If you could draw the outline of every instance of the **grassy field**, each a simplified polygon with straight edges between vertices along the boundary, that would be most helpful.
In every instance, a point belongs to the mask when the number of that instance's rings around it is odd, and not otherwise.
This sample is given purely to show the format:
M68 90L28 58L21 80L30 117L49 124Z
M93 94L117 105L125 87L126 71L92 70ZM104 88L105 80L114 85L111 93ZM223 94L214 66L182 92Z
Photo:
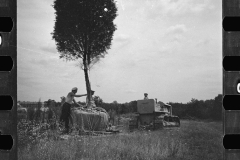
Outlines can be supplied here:
M222 132L222 122L206 122L182 120L180 128L163 129L155 131L147 131L125 132L120 134L102 137L98 136L89 136L73 137L67 140L57 140L53 138L54 133L46 138L33 145L19 149L18 154L18 159L21 160L81 160L81 159L88 160L162 160L219 160L223 159Z

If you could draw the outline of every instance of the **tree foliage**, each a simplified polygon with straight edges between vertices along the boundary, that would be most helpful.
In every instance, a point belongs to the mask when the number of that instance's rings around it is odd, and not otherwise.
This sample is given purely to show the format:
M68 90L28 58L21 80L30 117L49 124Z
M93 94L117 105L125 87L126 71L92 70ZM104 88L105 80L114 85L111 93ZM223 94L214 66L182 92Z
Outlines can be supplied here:
M107 49L110 49L111 42L113 34L117 27L113 23L114 18L115 20L117 10L115 4L112 0L67 0L63 1L59 0L54 0L54 6L56 18L54 32L52 33L57 45L57 49L60 53L60 58L64 58L68 60L75 60L79 58L83 58L85 57L89 65L93 60L94 58L98 58L105 55Z
M220 94L213 99L203 101L203 100L198 101L200 100L193 99L189 102L185 104L179 103L174 103L170 102L169 104L171 104L173 108L173 113L174 115L178 115L181 118L187 118L189 117L201 119L205 119L222 120L222 95Z

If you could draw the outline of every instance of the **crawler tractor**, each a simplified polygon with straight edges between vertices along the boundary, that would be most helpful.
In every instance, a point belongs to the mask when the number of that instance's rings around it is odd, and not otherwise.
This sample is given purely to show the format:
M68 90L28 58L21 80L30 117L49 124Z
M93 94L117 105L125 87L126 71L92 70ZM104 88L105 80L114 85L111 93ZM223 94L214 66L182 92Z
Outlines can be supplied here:
M134 129L153 129L153 130L165 127L179 127L180 125L180 120L178 116L176 116L172 115L172 106L168 104L165 104L161 102L155 103L157 102L153 99L149 99L145 100L138 100L137 103L137 113L135 113L135 116L129 122L129 127L130 131Z

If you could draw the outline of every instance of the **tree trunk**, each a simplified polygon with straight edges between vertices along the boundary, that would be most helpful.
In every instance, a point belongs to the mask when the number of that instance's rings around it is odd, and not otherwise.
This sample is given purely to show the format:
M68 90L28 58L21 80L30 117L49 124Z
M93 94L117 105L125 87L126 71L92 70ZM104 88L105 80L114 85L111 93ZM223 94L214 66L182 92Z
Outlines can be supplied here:
M86 63L86 61L83 62L84 66L84 71L86 84L87 94L88 101L89 103L92 98L91 92L91 88L89 80L88 71L88 67Z

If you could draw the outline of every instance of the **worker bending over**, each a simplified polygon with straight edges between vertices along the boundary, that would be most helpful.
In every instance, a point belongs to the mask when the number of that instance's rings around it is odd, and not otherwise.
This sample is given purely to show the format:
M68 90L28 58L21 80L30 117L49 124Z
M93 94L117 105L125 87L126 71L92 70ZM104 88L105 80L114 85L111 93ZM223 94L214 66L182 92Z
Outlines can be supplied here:
M77 87L73 87L71 92L69 92L66 98L62 108L62 112L61 114L60 121L66 122L65 123L65 129L64 133L68 133L69 131L69 119L73 124L72 120L71 113L71 107L73 102L78 105L80 106L80 104L76 103L75 99L74 98L74 97L78 97L87 96L87 94L77 95L76 94L78 90L78 88Z

